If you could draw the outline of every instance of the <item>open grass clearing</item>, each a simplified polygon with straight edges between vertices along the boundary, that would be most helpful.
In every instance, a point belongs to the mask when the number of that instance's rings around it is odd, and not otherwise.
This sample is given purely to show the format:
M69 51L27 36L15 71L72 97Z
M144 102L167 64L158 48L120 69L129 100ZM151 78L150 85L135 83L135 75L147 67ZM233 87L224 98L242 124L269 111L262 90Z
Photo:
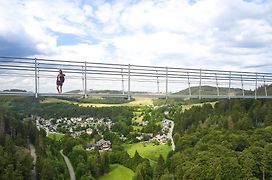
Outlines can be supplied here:
M136 131L140 130L138 131L140 131L144 128L141 126L133 126L133 130Z
M144 97L136 96L134 98L135 100L127 104L134 105L153 105L153 101L152 98L148 97Z
M137 106L152 105L152 98L144 97L133 97L136 99L133 101L128 103L118 104L102 104L86 103L79 103L78 102L79 106L86 107L91 107L89 106L98 107L105 107L122 106Z
M154 143L145 143L139 142L141 143L127 144L126 143L125 148L130 156L131 157L133 157L135 153L136 149L140 155L145 158L147 158L152 161L156 163L160 154L166 159L166 158L168 154L171 150L171 147L166 144L154 145Z
M188 110L195 106L200 106L201 107L205 104L211 104L213 108L214 106L216 103L217 102L206 102L204 103L199 103L186 105L182 105L182 109L183 111Z
M42 100L40 100L40 103L70 103L68 104L75 103L73 101L65 100L57 98L49 97L50 98L46 98Z
M152 105L153 103L152 98L146 97L142 97L136 96L138 97L134 97L135 100L128 103L118 104L107 104L99 103L101 104L96 103L78 102L66 100L61 99L57 98L51 97L46 98L40 101L40 103L63 103L74 104L78 104L79 106L86 107L105 107L122 106L139 106Z
M114 164L110 165L110 172L106 174L99 178L99 180L132 180L133 177L135 173L130 169L122 165L118 164Z
M49 138L57 141L61 140L64 136L64 134L58 133L48 133L47 136Z

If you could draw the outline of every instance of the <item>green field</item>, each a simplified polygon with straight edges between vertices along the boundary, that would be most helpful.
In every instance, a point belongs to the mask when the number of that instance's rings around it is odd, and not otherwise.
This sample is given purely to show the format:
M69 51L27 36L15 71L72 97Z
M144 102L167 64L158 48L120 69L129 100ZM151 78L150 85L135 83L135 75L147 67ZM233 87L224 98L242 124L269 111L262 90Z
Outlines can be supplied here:
M71 101L65 100L57 98L46 98L42 100L41 99L40 103L74 103Z
M47 137L58 141L62 139L64 135L65 134L55 133L48 133Z
M110 172L106 174L99 178L99 180L132 180L133 175L134 177L134 172L130 169L122 165L118 164L113 164L111 165L110 166Z
M141 126L133 126L133 130L136 131L140 131L144 128Z
M182 105L182 109L183 111L188 110L195 106L200 106L201 107L205 104L211 104L213 108L214 106L216 103L217 102L206 102L204 103L198 103L186 105Z
M166 159L167 155L171 149L171 147L165 144L155 145L152 143L145 144L143 143L137 143L133 144L126 144L125 147L129 155L132 157L134 156L136 149L140 155L145 158L148 158L153 163L155 163L157 161L160 154Z
M134 97L134 101L129 102L125 103L110 104L110 103L105 104L103 103L82 102L78 102L71 100L66 100L58 98L48 97L50 98L46 98L40 101L40 103L45 103L43 104L50 103L63 103L74 104L78 104L79 106L86 107L92 106L95 107L104 107L121 106L141 106L152 105L152 98L144 97Z
M86 107L90 106L97 107L104 107L121 106L141 106L152 105L152 98L142 97L134 97L135 100L127 103L117 104L103 104L87 103L78 103L80 107L81 106Z

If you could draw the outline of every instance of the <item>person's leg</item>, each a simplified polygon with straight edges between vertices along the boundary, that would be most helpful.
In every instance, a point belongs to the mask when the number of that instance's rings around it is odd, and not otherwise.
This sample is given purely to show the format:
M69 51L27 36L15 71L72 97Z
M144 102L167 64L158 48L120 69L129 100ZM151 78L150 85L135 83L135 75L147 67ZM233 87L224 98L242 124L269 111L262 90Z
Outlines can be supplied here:
M57 85L57 89L58 93L60 93L59 86L60 85Z
M60 85L60 93L62 93L62 85Z

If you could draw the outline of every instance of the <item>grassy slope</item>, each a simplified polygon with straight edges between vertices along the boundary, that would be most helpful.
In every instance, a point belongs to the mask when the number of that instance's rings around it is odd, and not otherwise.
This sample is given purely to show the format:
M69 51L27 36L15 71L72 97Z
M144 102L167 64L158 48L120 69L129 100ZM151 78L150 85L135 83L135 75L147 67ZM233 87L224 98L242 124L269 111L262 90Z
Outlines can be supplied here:
M214 104L215 106L216 102L207 102L205 103L198 103L186 105L182 105L182 110L184 111L185 110L189 110L190 109L194 106L203 106L205 104L211 104L214 108Z
M56 98L45 98L45 99L40 101L40 103L72 103L69 101Z
M201 87L201 94L204 95L217 95L217 88L213 86L207 86L205 85ZM231 88L230 91L230 95L242 95L242 90L239 88ZM219 87L220 96L221 95L228 95L229 93L229 88L227 87ZM191 87L191 94L194 95L199 95L199 87L197 86L193 86L195 87ZM189 95L189 88L182 90L176 93L173 94L188 95ZM245 90L245 94L248 95L252 95L253 93L253 91L247 90Z
M48 133L47 137L48 135L48 138L50 138L57 141L61 140L63 138L64 134L56 133Z
M160 154L166 159L167 155L171 149L171 147L165 144L155 145L152 143L151 143L144 145L144 143L137 143L133 144L129 144L125 145L125 147L129 155L132 157L134 156L136 149L140 155L145 158L147 158L153 162L153 163L156 162Z
M101 180L131 180L134 175L134 172L130 169L126 167L119 164L113 164L111 165L110 166L110 172L104 175L100 178L98 179Z
M130 106L145 105L152 105L153 101L152 103L152 98L140 97L135 97L135 100L131 102L122 104L102 104L86 103L81 103L78 105L86 107L88 106L99 107L105 107L120 106Z
M87 102L82 103L66 100L55 98L45 98L45 99L40 102L42 103L67 103L78 104L79 106L86 107L90 106L97 107L105 107L122 106L129 106L146 105L152 105L152 98L142 97L135 97L135 100L131 102L127 103L119 104L103 104L89 103L85 103Z

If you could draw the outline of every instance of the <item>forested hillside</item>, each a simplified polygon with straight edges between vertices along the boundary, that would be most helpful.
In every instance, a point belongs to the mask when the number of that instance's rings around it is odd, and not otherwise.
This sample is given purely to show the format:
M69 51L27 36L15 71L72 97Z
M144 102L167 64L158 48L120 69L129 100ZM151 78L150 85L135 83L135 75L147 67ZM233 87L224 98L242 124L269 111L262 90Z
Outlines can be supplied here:
M219 94L222 95L241 95L239 96L243 95L242 90L241 88L230 88L230 91L228 87L219 87ZM201 89L201 94L204 95L217 95L217 87L215 86L202 86ZM261 86L257 88L257 95L262 96L266 95L265 94L265 90L264 86ZM193 86L195 87L191 87L191 94L194 95L199 95L199 86ZM175 93L173 94L185 95L189 95L189 88L187 88L185 89ZM251 89L253 90L244 90L245 95L247 95L251 96L255 94L255 89ZM266 85L267 93L268 95L272 95L272 85Z
M5 109L0 108L0 179L7 180L13 179L11 180L31 179L31 171L33 168L32 158L30 154L28 141L35 145L36 149L37 160L36 167L36 173L37 179L65 179L69 176L65 165L61 157L58 152L59 151L57 146L54 142L49 140L43 130L38 131L35 126L32 122L26 119L25 120L21 117L15 113Z
M221 100L212 104L208 102L188 109L176 104L162 106L157 109L152 107L145 108L143 120L150 121L149 125L142 129L146 129L153 123L149 120L160 121L164 118L173 119L175 124L174 132L175 152L171 151L165 160L161 155L156 162L151 163L148 159L141 157L137 151L133 157L128 154L125 143L120 140L118 133L126 134L130 138L129 134L132 129L131 125L133 116L133 107L105 107L101 108L91 107L82 107L67 103L41 103L33 98L16 98L2 97L0 113L0 179L29 179L32 167L32 160L28 148L27 139L36 147L37 159L36 170L38 179L67 179L68 173L63 160L59 152L61 148L70 159L75 169L77 179L97 179L109 172L112 164L120 164L134 171L134 179L150 180L155 179L165 180L180 179L272 179L272 101L266 100ZM23 118L33 114L48 117L73 117L82 116L109 117L116 123L112 128L101 130L101 135L96 131L91 135L84 134L76 139L67 134L59 141L47 138L45 131L36 129L32 121ZM91 152L85 151L84 146L91 141L101 139L103 133L104 138L113 142L112 151L103 153L96 150ZM19 114L10 111L15 109Z
M27 126L21 122L17 120L17 117L3 109L0 109L0 179L30 179L32 166L32 160L29 152L27 146L27 139L28 135Z
M199 107L194 107L188 110L183 113L177 109L171 112L175 119L174 141L176 145L176 152L169 155L167 162L167 170L178 179L272 179L272 101L250 100L226 100L216 103L214 108L209 104Z
M14 97L2 96L0 99L0 107L3 106L8 107L13 110L24 116L38 115L47 118L55 118L68 117L66 118L74 117L87 116L101 118L106 118L106 117L110 118L114 121L123 117L125 117L128 119L133 117L132 110L134 107L123 106L109 107L81 107L78 105L70 103L57 102L47 103L41 103L41 100L38 100L33 97Z

